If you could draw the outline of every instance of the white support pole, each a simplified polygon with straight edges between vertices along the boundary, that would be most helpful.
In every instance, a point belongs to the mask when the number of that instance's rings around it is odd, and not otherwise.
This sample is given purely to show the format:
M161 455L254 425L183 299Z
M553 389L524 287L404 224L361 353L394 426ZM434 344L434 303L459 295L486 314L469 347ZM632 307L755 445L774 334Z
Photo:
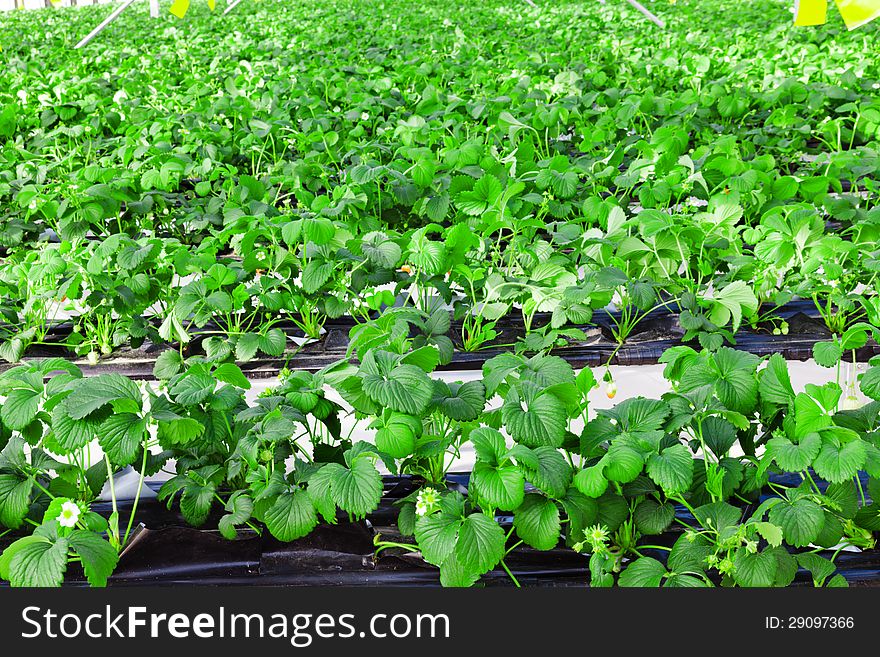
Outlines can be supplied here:
M126 0L118 7L103 21L76 45L74 49L78 49L86 45L94 39L99 34L111 23L116 20L123 11L136 0Z
M231 12L242 0L234 0L232 3L227 6L223 13L224 16Z
M160 13L159 0L149 0L150 14L151 18L159 18Z
M652 22L661 28L665 28L665 22L660 19L646 8L637 0L627 0L628 3L640 12L647 18Z

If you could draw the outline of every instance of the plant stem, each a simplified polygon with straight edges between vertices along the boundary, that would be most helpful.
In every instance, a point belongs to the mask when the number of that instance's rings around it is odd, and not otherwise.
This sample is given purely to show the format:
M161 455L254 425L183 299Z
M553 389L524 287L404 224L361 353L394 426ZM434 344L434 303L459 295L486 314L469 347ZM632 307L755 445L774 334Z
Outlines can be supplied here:
M505 571L514 584L516 588L522 588L519 582L508 567L503 558L500 563L502 567Z
M148 455L148 451L145 444L143 450L143 454L141 468L139 474L138 489L133 504L122 545L123 546L127 543L133 524L141 494L144 483L147 457Z

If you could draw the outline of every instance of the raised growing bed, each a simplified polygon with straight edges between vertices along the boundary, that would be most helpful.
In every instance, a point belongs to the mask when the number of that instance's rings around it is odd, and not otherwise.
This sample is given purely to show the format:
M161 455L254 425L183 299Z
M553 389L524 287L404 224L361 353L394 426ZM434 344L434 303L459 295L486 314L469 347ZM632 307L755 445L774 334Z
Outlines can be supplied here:
M586 333L586 341L571 340L566 346L556 347L552 352L565 359L576 368L610 365L654 365L668 348L682 344L683 331L676 314L662 309L653 312L638 324L632 335L619 349L610 334L612 312L597 311L592 325L578 327ZM770 329L754 330L744 327L735 336L737 349L762 356L778 353L788 360L812 359L814 344L832 339L831 334L818 317L814 304L809 301L796 301L774 310L774 315L788 323L788 333L774 335ZM324 335L299 347L289 348L285 356L273 358L260 356L238 365L247 376L254 378L275 378L283 368L313 372L346 358L351 328L357 324L350 317L326 322ZM479 370L488 359L511 350L511 346L527 334L521 317L510 314L495 325L499 336L478 351L468 352L462 350L460 340L461 322L453 321L449 336L456 347L451 360L438 366L440 370ZM156 359L164 351L175 346L155 345L147 341L138 349L123 348L93 366L84 359L74 360L87 376L115 372L137 380L151 380ZM855 350L856 362L866 362L880 353L880 346L870 337L867 343ZM33 351L24 361L53 357L64 357L68 350L47 345ZM187 356L199 354L202 338L196 333L184 351ZM292 338L303 339L303 332L289 324L281 323L277 326ZM53 336L63 343L69 327L59 326ZM537 315L536 320L538 327L549 322L549 315ZM0 372L14 364L0 363Z
M231 542L216 530L191 528L182 517L155 500L142 501L138 514L139 526L132 536L109 583L127 586L198 584L311 586L386 586L439 585L438 573L417 554L394 547L376 556L374 538L407 543L413 539L399 535L395 525L398 509L394 503L418 489L418 482L409 477L386 477L382 504L364 521L352 523L341 517L335 525L320 524L307 537L286 543L246 528ZM555 549L539 551L526 546L518 547L505 559L511 575L499 568L484 574L478 583L483 586L514 586L514 578L521 586L589 586L588 558L560 544ZM851 586L880 587L880 550L841 553L836 560L837 570ZM654 538L656 545L672 547L682 533L681 528ZM68 581L73 585L87 584L80 569L72 564ZM806 586L812 583L810 573L801 568L791 585ZM451 474L450 485L465 486L469 478L466 474ZM678 518L694 524L694 517L680 505L675 511ZM642 554L661 559L665 556L661 549L645 548ZM131 510L130 502L120 504L121 520L125 522ZM512 516L499 516L498 521L506 531L511 527ZM109 505L94 508L103 513L110 513ZM207 525L216 524L219 514L209 518ZM11 541L0 541L1 548Z

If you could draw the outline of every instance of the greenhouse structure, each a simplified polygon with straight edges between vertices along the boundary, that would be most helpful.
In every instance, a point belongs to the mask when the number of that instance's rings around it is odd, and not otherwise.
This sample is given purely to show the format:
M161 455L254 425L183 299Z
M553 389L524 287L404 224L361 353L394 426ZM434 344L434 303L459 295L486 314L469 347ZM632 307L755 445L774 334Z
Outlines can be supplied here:
M880 585L880 22L880 0L603 0L298 0L125 0L121 2L0 0L0 431L0 586L85 588L132 584L483 587L866 587Z

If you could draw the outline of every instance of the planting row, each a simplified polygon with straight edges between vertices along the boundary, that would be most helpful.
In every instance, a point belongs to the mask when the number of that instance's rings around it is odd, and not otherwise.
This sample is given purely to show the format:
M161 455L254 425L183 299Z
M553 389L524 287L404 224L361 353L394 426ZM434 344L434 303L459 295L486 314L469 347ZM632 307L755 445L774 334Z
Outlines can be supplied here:
M783 201L812 204L836 217L853 215L856 197L829 199L830 190L875 193L880 109L876 95L878 67L861 34L846 34L837 25L808 31L766 24L779 8L768 0L742 8L724 1L683 5L670 12L671 30L659 31L629 10L562 2L552 8L514 9L498 0L474 7L464 3L425 3L417 14L405 3L270 3L247 15L216 16L194 12L185 25L142 31L142 13L126 14L90 48L74 54L69 47L104 9L4 17L10 37L1 44L0 138L6 141L0 199L5 207L1 241L10 247L35 241L49 227L68 241L90 233L156 234L198 243L206 231L221 230L244 217L295 207L324 216L358 219L376 229L465 219L498 204L502 222L526 215L558 221L582 215L585 204L605 194L638 201L645 208L670 209L723 194L753 226L768 208ZM375 31L377 22L394 28Z
M451 359L454 346L466 353L511 343L532 353L592 342L585 331L600 325L612 347L609 361L651 317L667 311L678 315L673 337L714 349L731 342L742 325L768 336L789 333L784 306L793 299L807 299L806 307L846 350L845 331L864 322L880 326L880 305L876 292L879 209L864 212L845 229L829 234L813 209L783 204L767 212L756 227L747 226L734 206L718 205L718 213L677 216L648 209L630 218L612 201L597 201L590 216L567 222L545 222L526 213L508 233L497 223L498 213L484 208L481 217L444 228L434 224L401 234L387 229L359 234L353 226L312 214L249 218L246 224L191 248L174 239L132 238L118 233L100 240L65 242L12 253L0 262L0 289L3 293L0 355L11 363L48 346L87 356L91 365L121 349L166 343L185 348L194 340L212 362L284 355L290 335L318 340L328 323L341 318L365 326L389 307L402 306L420 314L423 330L442 339L443 360ZM519 336L498 336L513 315L523 326ZM233 252L222 256L219 243L232 240ZM742 234L754 237L755 249L746 249ZM458 326L450 337L450 314ZM480 229L487 220L494 228Z
M865 53L863 38L830 27L806 31L776 30L764 40L747 39L778 7L767 1L721 13L705 3L674 10L687 29L662 32L640 20L608 21L614 9L562 2L551 10L514 11L502 1L472 6L427 2L417 16L404 4L305 3L293 7L271 2L247 17L194 15L184 29L132 30L139 15L123 16L83 60L66 46L94 18L90 10L8 18L22 38L2 46L0 76L0 300L0 357L13 362L53 341L94 362L120 348L150 343L186 344L208 331L203 350L213 361L281 355L286 344L283 322L316 339L327 321L345 316L360 322L391 305L406 303L425 313L450 305L460 326L455 338L462 351L480 350L498 339L497 323L512 313L522 318L525 349L541 353L583 337L596 312L613 304L610 337L620 348L653 308L676 311L684 339L713 349L730 342L742 323L783 335L788 327L774 309L794 298L810 300L837 339L856 322L880 323L876 295L878 130L877 61ZM396 29L375 31L377 19ZM218 47L238 54L218 59Z
M608 410L591 411L586 396L598 384L589 368L577 373L559 356L502 354L486 362L481 380L450 384L432 375L440 360L439 349L399 335L363 351L356 366L344 360L316 373L285 371L279 384L248 403L244 394L251 385L236 365L165 352L155 367L162 383L157 390L113 373L88 378L66 360L56 359L16 366L1 377L0 521L9 544L0 557L0 576L16 585L62 584L69 563L77 562L92 585L104 585L137 526L138 501L121 516L114 487L117 473L132 465L142 480L165 469L170 475L158 495L193 525L213 527L230 540L241 531L269 534L282 543L301 539L320 525L365 518L382 504L383 484L379 461L392 473L411 477L415 489L396 500L395 528L376 537L375 553L409 553L437 567L443 585L470 586L495 567L507 569L506 558L524 544L537 551L568 549L587 554L592 585L788 585L799 566L810 571L817 584L843 585L846 578L835 576L835 558L846 549L873 550L880 525L880 446L880 365L869 368L857 385L872 401L864 406L836 380L795 391L781 356L764 359L723 346L714 352L677 346L664 353L664 375L672 390L659 399L631 398ZM447 475L463 449L473 449L477 460L465 487ZM371 440L354 442L342 428L347 414L371 429ZM102 492L110 499L110 513L97 513L96 501Z

